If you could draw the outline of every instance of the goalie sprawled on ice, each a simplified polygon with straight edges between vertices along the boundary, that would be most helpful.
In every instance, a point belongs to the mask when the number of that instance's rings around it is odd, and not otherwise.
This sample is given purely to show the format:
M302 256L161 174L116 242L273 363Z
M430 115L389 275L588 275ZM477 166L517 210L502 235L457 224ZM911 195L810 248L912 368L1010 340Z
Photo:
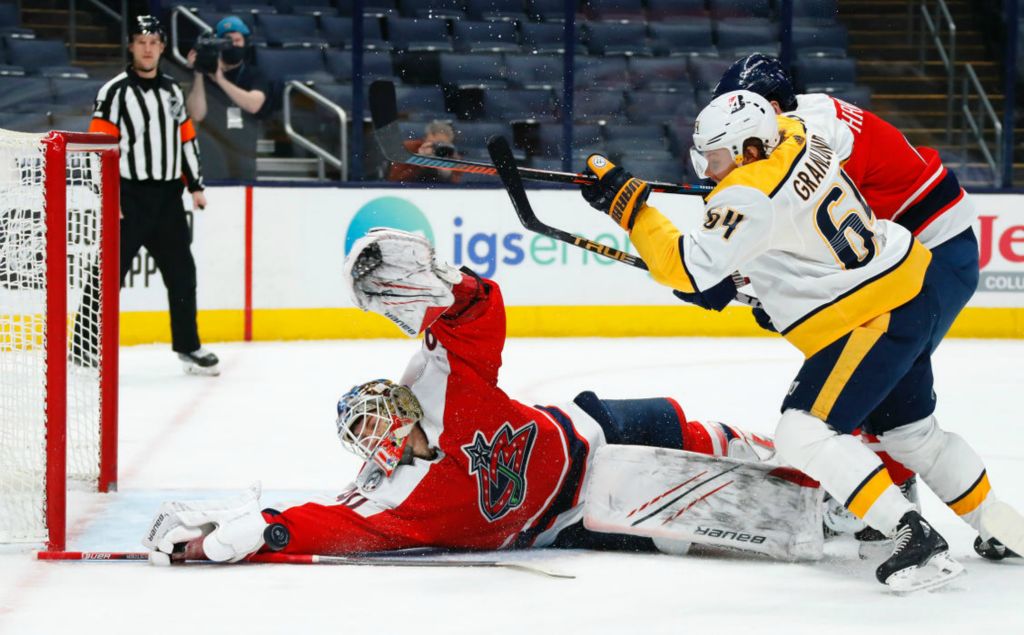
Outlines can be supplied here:
M235 562L261 549L308 554L339 554L427 547L450 549L495 549L552 546L608 548L650 548L651 540L665 551L680 552L686 541L735 547L784 558L817 558L822 551L821 490L798 472L761 462L773 454L772 442L721 423L688 421L679 405L670 398L607 400L585 391L566 404L534 407L511 399L497 385L505 334L505 309L497 283L437 262L427 240L400 231L377 229L356 243L346 265L346 278L357 306L387 316L412 337L425 330L422 346L398 383L379 378L351 389L339 400L337 426L343 445L366 461L353 484L333 502L309 502L280 512L261 508L255 489L232 502L164 503L144 541L156 560L196 558Z

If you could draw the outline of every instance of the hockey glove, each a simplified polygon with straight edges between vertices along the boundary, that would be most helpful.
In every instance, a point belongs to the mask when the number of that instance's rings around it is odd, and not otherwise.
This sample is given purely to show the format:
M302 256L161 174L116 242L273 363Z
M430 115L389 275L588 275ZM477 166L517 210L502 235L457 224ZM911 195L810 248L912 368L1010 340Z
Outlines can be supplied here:
M615 165L599 153L588 156L585 174L595 174L599 180L595 183L581 186L582 195L592 207L608 215L627 232L632 230L636 215L646 202L651 190L647 182L636 178L621 167Z
M762 328L770 332L776 333L778 332L773 323L771 318L763 308L753 308L752 311L754 317L758 325Z
M707 310L721 311L736 297L737 287L732 277L727 277L717 284L703 291L698 290L692 293L677 290L673 290L674 295L684 301L701 307Z
M151 550L150 561L155 564L168 564L189 546L189 553L217 562L236 562L257 551L265 544L264 535L276 535L277 550L287 544L287 540L280 541L280 531L288 532L281 524L268 525L260 511L259 502L261 488L257 482L241 495L233 499L214 501L175 501L163 503L142 541L143 546ZM202 549L191 548L198 542ZM268 532L269 527L278 531Z
M451 287L462 280L462 274L455 268L435 260L434 250L428 240L416 234L385 228L375 228L356 241L345 263L344 281L356 306L364 310L380 314L394 322L410 337L414 337L431 325L454 301Z

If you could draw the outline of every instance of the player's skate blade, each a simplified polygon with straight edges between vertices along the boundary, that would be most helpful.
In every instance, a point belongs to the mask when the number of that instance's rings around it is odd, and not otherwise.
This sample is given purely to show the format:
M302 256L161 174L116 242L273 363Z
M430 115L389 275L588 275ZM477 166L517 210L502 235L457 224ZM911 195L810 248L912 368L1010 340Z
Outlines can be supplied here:
M202 347L191 353L186 354L178 353L178 357L183 364L184 371L188 374L202 376L219 376L219 360L215 354Z
M903 593L940 587L964 572L964 568L949 556L947 543L929 523L916 511L909 511L901 518L894 537L894 548L891 556L876 569L876 578L894 591Z
M981 522L986 531L996 538L1007 548L1017 554L1024 554L1024 516L1007 503L999 501L994 503L984 512Z

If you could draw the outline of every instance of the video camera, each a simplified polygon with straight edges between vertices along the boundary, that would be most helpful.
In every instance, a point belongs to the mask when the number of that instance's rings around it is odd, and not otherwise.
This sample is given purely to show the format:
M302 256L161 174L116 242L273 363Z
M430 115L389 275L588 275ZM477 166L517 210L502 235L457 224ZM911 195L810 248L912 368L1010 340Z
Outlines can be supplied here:
M210 33L206 33L198 37L195 44L196 58L194 66L197 71L206 74L216 74L218 67L218 61L222 52L233 48L233 41L229 38L219 38Z

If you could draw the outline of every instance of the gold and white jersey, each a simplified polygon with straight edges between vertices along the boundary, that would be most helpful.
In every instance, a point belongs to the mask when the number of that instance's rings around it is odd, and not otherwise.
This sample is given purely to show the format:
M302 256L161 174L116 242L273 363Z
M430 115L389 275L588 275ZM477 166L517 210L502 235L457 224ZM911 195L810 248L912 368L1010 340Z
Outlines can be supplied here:
M747 277L778 330L808 357L860 325L911 300L919 292L932 254L899 225L876 219L841 166L842 159L830 144L828 134L807 128L798 120L781 115L778 120L783 139L768 158L735 169L707 196L702 230L683 235L657 210L647 205L638 215L630 237L658 282L686 292L709 289L737 270Z

